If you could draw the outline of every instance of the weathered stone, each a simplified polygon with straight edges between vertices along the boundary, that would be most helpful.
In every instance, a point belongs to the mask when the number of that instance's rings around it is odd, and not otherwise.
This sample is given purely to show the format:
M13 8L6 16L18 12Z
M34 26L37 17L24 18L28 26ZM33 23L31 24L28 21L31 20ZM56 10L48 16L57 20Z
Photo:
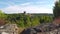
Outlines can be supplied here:
M35 27L29 28L28 28L21 33L22 34L22 33L25 34L60 34L60 25L56 25L52 23L50 24L43 24L45 25L41 26L40 25Z
M16 24L9 24L5 25L1 28L0 29L1 34L4 32L10 34L18 34L18 28Z

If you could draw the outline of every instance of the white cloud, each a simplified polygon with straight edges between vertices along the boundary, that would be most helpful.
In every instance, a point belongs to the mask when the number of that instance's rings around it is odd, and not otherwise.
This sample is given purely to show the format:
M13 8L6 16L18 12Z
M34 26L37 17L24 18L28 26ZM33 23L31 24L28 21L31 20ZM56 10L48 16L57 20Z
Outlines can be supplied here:
M31 3L32 2L29 3L28 1L27 3L19 4L22 5L30 5Z
M53 13L52 10L52 8L45 7L48 5L44 6L46 5L42 6L44 5L40 6L42 5L36 6L38 5L33 5L33 3L31 2L24 3L19 5L14 5L16 4L10 2L8 3L9 5L10 6L2 9L5 13L23 13L23 11L26 11L28 13ZM36 2L37 4L40 3L38 4L42 3L41 4L46 2ZM50 6L50 5L49 4L49 6Z
M54 2L55 2L60 0L54 0Z
M6 13L23 13L23 11L26 11L28 13L52 13L52 9L46 8L47 7L42 7L30 6L8 6L10 7L5 7L7 8L1 9Z

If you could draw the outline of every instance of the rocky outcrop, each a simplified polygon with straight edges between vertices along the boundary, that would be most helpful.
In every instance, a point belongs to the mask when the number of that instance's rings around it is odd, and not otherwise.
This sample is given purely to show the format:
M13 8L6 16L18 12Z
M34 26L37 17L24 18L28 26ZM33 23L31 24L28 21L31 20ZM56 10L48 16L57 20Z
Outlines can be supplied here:
M60 25L58 23L58 25L51 23L47 24L45 24L34 27L28 28L23 30L20 34L59 34L60 30Z
M0 27L0 33L2 34L4 32L10 34L18 34L18 28L16 24L7 24Z

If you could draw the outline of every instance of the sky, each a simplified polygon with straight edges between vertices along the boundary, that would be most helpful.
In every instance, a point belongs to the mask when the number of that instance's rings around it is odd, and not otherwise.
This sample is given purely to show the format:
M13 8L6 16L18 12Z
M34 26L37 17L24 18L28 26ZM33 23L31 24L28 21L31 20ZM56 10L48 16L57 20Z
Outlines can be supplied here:
M51 13L52 15L53 11L54 3L57 1L55 0L0 0L0 10L1 10L6 13L23 13L25 11L28 13Z

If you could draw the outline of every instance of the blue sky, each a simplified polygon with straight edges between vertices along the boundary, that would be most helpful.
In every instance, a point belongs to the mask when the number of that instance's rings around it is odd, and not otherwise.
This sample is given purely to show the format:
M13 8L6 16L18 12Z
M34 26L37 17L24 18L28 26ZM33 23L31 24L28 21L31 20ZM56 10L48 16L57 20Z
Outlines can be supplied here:
M4 11L6 13L23 13L23 11L26 11L28 13L53 13L53 7L56 0L0 0L0 10Z

